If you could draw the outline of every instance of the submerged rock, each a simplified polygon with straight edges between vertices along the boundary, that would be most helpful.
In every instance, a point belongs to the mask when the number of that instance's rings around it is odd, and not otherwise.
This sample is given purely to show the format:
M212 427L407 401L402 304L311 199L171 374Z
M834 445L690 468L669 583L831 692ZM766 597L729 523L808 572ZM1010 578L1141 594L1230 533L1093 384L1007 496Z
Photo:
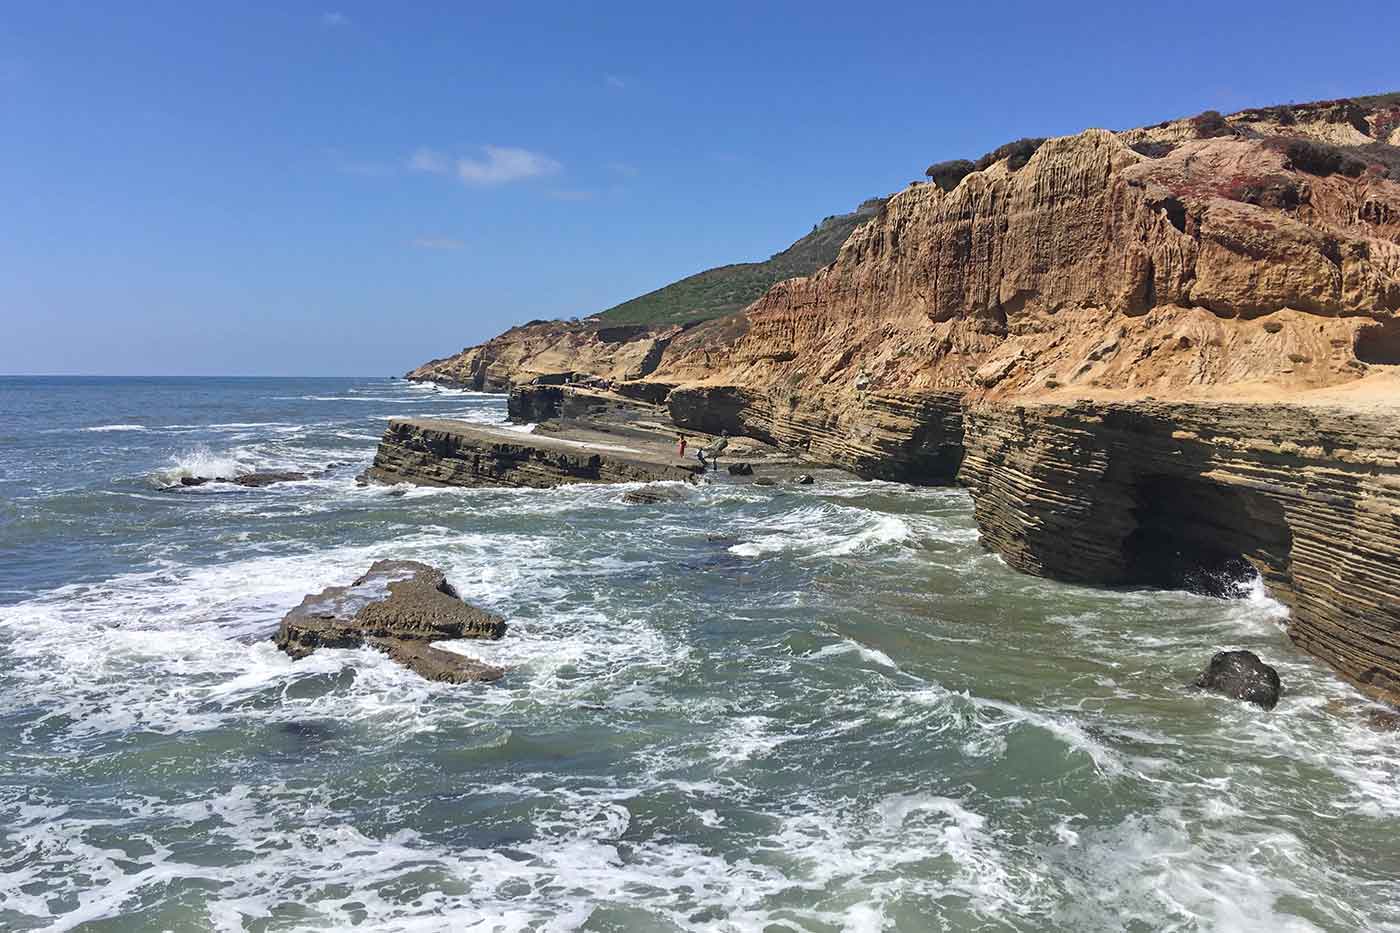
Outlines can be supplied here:
M753 468L751 464L741 461L729 465L727 468L730 475L741 476L748 476L753 474Z
M622 501L629 504L657 504L661 503L683 501L685 497L682 491L665 486L649 485L623 493Z
M1277 704L1281 691L1281 682L1276 669L1265 663L1255 653L1245 650L1236 650L1216 653L1207 667L1194 682L1195 686L1254 704L1271 711Z
M772 486L777 485L777 481L770 477L760 477L753 480L753 485L758 486Z
M319 648L356 648L368 644L430 680L451 682L494 681L503 676L504 670L431 645L432 641L467 638L499 638L506 632L505 620L463 602L440 570L415 561L380 560L349 586L333 586L306 598L282 619L274 640L279 648L296 660L307 656Z

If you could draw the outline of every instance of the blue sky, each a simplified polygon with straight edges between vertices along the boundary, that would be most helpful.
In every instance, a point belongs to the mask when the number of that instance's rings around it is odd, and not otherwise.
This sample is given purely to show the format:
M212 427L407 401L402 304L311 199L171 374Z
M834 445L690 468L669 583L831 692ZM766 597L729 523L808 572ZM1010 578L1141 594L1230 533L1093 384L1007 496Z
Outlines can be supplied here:
M531 3L60 3L6 3L0 24L0 372L135 374L396 374L530 318L585 315L712 265L769 256L826 216L903 186L933 160L975 156L1013 137L1126 127L1201 111L1400 89L1392 39L1400 33L1400 3L996 4Z

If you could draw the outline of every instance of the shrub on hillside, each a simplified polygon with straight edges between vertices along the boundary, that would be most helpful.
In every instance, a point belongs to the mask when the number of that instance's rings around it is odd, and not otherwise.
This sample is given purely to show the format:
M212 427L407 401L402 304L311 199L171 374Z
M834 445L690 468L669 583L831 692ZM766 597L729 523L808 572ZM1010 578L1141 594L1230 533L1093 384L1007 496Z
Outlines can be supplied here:
M1005 158L1009 171L1015 172L1025 165L1045 141L1045 138L1022 138L1001 146L979 158L974 165L975 170L982 171Z
M1234 135L1235 131L1218 111L1208 110L1190 119L1190 123L1197 139L1206 139Z
M1339 147L1318 141L1299 137L1276 137L1266 141L1265 145L1284 154L1289 164L1294 170L1318 176L1341 174L1348 177L1359 177L1366 171L1367 161Z
M1301 185L1294 177L1282 174L1270 174L1262 176L1234 176L1222 187L1221 194L1228 199L1270 208L1287 211L1295 210L1303 202L1305 193Z
M976 167L970 160L962 159L955 159L932 164L926 170L925 175L930 179L942 190L946 192L953 190L964 177L974 171Z
M1297 117L1292 107L1287 105L1246 109L1238 114L1238 119L1248 122L1253 121L1269 121L1285 126L1291 126L1297 123Z

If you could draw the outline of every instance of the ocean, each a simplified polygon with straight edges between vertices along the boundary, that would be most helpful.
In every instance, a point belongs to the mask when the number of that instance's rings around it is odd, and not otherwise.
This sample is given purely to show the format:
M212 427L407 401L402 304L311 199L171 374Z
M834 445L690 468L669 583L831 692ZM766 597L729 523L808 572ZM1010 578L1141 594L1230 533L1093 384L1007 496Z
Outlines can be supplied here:
M356 486L388 418L407 414L502 422L504 398L385 379L172 379L0 378L0 930L959 931L1400 931L1400 734L1376 727L1374 706L1287 640L1288 611L1249 583L1236 599L1072 586L1017 574L981 547L965 491L824 478L812 487L704 485L680 503L628 506L615 485L528 490ZM508 636L462 650L510 670L500 685L428 683L371 650L325 650L293 663L269 641L279 619L306 594L354 579L377 558L412 558L442 567L465 599L509 618ZM1272 713L1185 687L1216 650L1249 647L1279 669L1287 693ZM315 471L311 479L263 488L177 486L181 475L231 475L252 469Z

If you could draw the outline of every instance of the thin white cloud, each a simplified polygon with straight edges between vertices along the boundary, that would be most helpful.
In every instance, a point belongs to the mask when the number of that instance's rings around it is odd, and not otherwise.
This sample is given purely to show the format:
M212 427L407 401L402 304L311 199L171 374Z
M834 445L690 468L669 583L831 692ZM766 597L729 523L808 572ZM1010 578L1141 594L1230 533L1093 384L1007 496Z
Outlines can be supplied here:
M494 146L483 146L484 159L458 159L455 167L458 175L464 183L477 186L489 186L503 184L557 173L562 167L559 162L542 154L521 148Z
M334 28L349 25L350 21L346 15L338 11L327 11L322 13L320 19L323 26Z
M445 174L451 170L451 161L445 154L427 147L422 147L415 151L408 161L409 168L415 171Z
M454 250L462 248L465 244L460 240L447 237L418 237L413 242L414 246L425 249L444 250Z

